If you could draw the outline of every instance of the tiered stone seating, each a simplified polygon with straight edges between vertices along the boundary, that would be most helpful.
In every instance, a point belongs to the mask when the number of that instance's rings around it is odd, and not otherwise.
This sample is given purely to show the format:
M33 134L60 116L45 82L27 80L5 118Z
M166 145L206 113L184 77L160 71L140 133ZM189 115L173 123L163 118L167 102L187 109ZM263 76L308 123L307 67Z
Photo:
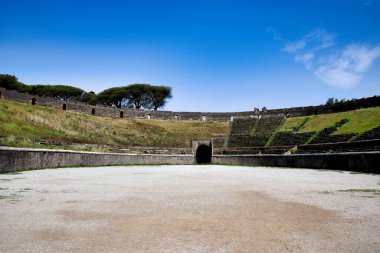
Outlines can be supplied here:
M258 119L254 118L250 118L252 119L233 119L235 120L231 122L231 130L230 135L248 135L250 134Z
M348 142L328 143L314 144L302 145L298 146L298 153L304 154L311 153L321 153L344 152L348 152L371 151L376 151L380 150L380 140L368 140L366 141L356 141Z
M369 131L367 131L365 132L355 139L355 141L368 140L380 139L380 127L377 127Z
M276 136L271 146L297 146L306 143L314 133L313 132L305 133L301 133L283 132L279 132Z
M223 154L269 154L283 154L291 149L293 147L234 147L232 148L226 148Z
M272 135L276 130L283 120L283 118L281 117L264 117L259 120L259 121L254 133L253 138L252 145L257 147L261 147L265 146L267 142Z
M267 147L262 149L261 153L264 154L283 154L290 150L293 147L287 147L283 146L285 147Z
M231 131L228 142L228 147L263 147L277 128L281 123L283 119L282 117L263 117L257 122L257 119L236 119L232 124ZM253 129L256 124L257 124L256 129ZM252 135L251 132L255 132Z
M228 147L255 147L255 143L252 136L250 135L230 135L229 138L228 143Z
M283 154L291 150L294 146L298 146L299 153L344 152L371 151L376 150L380 150L380 127L375 128L362 134L355 139L356 134L334 134L339 128L349 121L345 119L338 122L333 126L323 129L309 144L308 141L316 134L315 132L301 133L295 133L304 126L308 118L301 124L293 129L293 131L283 132L278 132L269 146L265 146L276 131L284 119L281 117L263 117L259 119L237 119L233 122L230 134L228 140L227 146L223 146L226 142L221 139L216 139L213 142L218 152L224 154Z
M256 123L258 119L254 118L250 119L234 119L234 120L231 124L231 129L230 134L228 140L228 147L253 147L252 142L252 137L250 134Z
M230 147L232 148L227 148L224 152L224 154L256 154L261 153L261 148L257 147L239 147L241 148L234 147Z
M226 137L225 135L221 135L215 136L217 135L213 136L212 137L212 144L214 148L221 148L225 146L225 141Z
M325 143L329 143L342 142L350 140L354 135L355 134L333 135L331 134L338 130L337 129L349 121L345 119L341 121L336 123L335 126L330 127L328 128L324 128L318 135L318 136L311 141L310 144Z
M222 154L225 149L225 145L226 137L225 135L216 135L212 136L212 141L213 153L216 154Z
M319 142L322 143L328 143L326 142L327 140L329 144L330 143L345 142L348 141L356 135L354 134L340 134L338 135L331 135L330 134L329 139L325 140L325 142Z

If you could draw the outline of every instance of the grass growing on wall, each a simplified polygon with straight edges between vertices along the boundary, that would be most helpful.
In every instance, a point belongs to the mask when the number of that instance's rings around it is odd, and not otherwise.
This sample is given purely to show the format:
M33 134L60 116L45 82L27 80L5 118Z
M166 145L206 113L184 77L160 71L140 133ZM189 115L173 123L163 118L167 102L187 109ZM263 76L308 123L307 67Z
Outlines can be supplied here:
M286 118L285 122L280 126L279 132L283 132L288 131L293 132L295 127L296 128L299 127L304 121L306 117L296 117L292 118Z
M56 141L108 145L160 147L190 147L192 138L209 139L214 134L227 134L228 122L177 121L168 120L120 119L87 115L71 111L65 111L45 106L35 106L8 100L0 100L0 137L6 137L2 144L7 144L13 146L20 146L29 147L31 146L27 140L41 140Z
M310 118L300 130L296 133L316 132L320 131L324 128L331 127L336 123L344 119L350 120L335 132L332 134L357 134L365 132L370 130L376 127L380 126L380 107L372 108L360 109L346 112L327 114L318 115L302 117L287 118L279 131L287 131L294 132L294 128L295 128L303 123L306 117Z

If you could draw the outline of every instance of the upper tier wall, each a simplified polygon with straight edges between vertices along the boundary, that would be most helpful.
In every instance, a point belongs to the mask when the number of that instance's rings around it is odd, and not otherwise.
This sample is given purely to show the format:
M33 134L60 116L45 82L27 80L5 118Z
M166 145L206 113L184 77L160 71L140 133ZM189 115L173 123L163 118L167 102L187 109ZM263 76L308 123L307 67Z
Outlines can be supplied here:
M380 97L376 96L371 98L360 99L343 106L336 105L332 106L317 106L299 107L279 109L269 110L264 109L261 111L257 110L241 112L184 112L162 111L153 111L119 108L108 106L104 106L100 105L94 106L79 102L70 102L57 100L52 98L35 96L25 93L21 93L0 88L0 98L4 98L21 102L30 103L34 101L36 105L45 105L54 107L60 109L70 110L93 115L120 118L140 118L153 119L176 120L200 120L223 121L228 121L233 119L231 118L249 118L262 116L263 117L279 116L282 117L291 117L330 113L350 110L374 106L380 106Z

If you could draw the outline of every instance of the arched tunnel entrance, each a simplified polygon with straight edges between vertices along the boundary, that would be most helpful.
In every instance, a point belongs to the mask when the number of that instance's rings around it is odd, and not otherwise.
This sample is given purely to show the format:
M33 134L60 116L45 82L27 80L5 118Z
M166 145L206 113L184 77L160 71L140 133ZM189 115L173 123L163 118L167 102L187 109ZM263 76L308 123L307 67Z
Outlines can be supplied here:
M197 164L202 164L211 163L211 159L212 155L211 147L207 145L203 144L201 145L199 145L196 151L196 158Z

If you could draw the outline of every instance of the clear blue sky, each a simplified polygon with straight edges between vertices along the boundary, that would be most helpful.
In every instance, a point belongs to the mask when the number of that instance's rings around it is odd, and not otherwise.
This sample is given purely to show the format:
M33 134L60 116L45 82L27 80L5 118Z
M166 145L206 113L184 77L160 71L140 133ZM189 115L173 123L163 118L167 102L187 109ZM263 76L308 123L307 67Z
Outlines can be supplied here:
M119 1L105 0L78 1L66 0L0 0L0 72L16 75L20 81L29 84L64 84L76 86L91 91L99 92L107 88L135 83L146 83L173 86L173 98L164 109L182 111L243 111L264 106L271 108L322 104L330 97L350 99L376 95L380 95L380 0L253 1L194 0L190 1L130 0Z

